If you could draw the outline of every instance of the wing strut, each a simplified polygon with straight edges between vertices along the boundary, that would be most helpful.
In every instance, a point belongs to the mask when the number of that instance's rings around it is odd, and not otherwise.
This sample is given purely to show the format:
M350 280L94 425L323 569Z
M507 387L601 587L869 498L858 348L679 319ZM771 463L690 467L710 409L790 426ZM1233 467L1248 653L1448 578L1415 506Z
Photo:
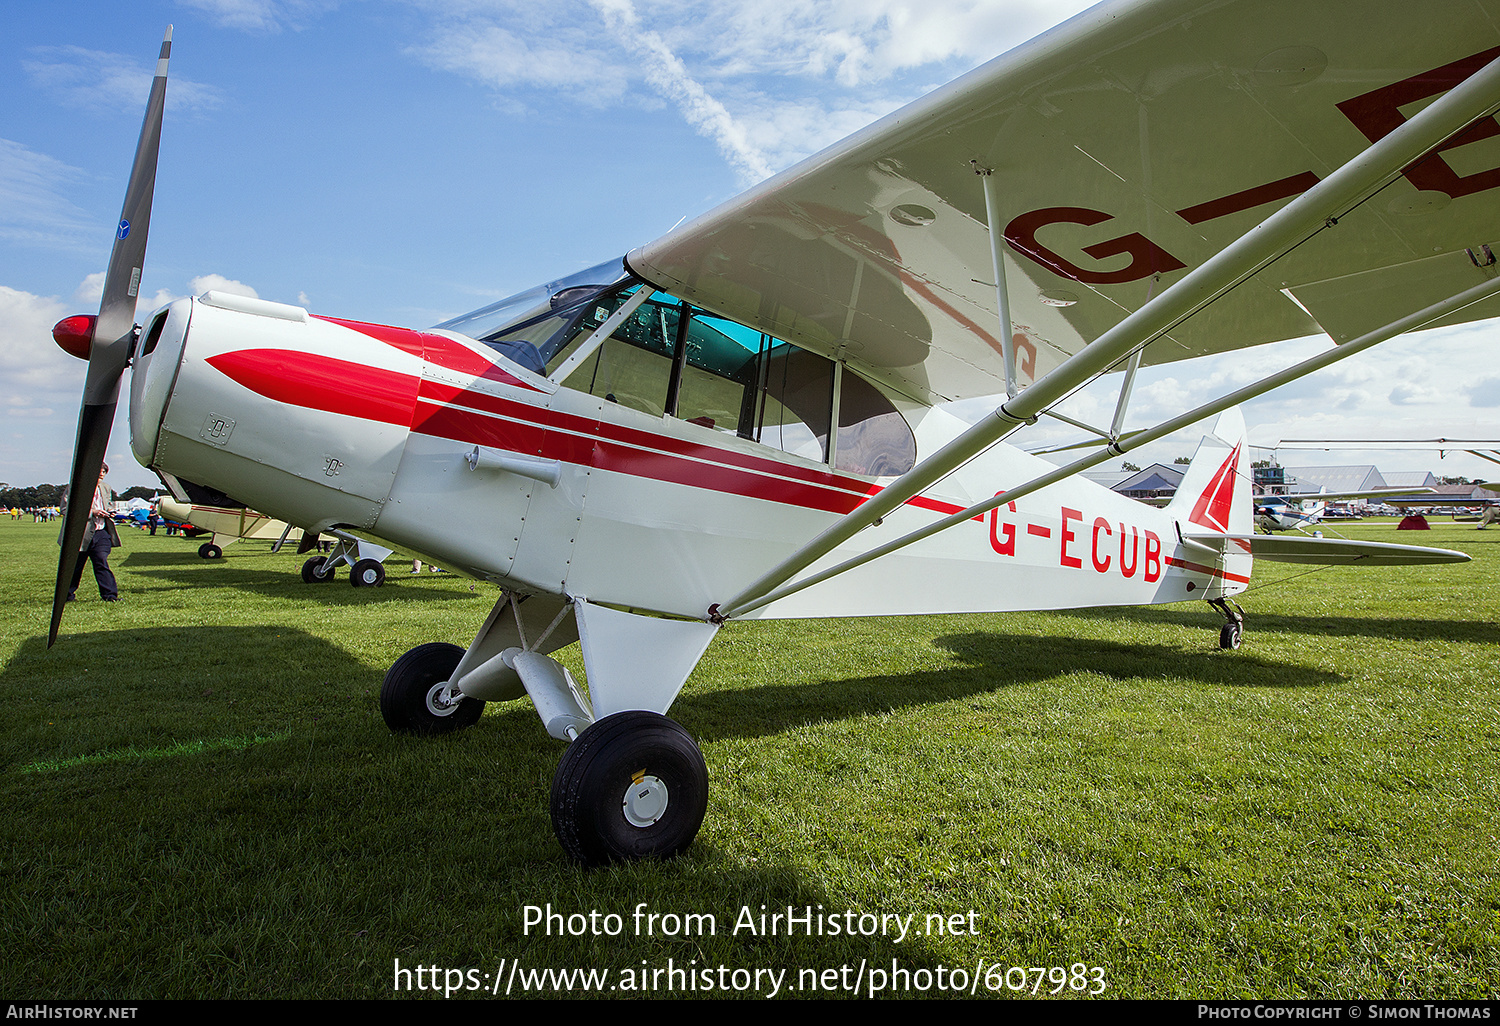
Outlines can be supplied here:
M728 601L711 606L706 615L714 623L764 604L761 600L811 564L1037 416L1075 388L1166 333L1309 238L1336 226L1339 219L1400 174L1403 169L1477 120L1500 108L1500 61L1493 61L1189 273L1024 391L995 410L819 535ZM1054 481L1077 471L1075 463L1061 476L1047 475ZM1203 407L1181 426L1205 415ZM1392 336L1383 329L1370 335Z
M997 307L1007 397L1012 398L1017 394L1015 367L1015 353L1004 257L1005 239L1003 226L998 220L1001 204L998 195L998 184L991 168L979 168L976 163L976 171L982 180L995 280Z
M1134 380L1143 355L1143 349L1138 349L1131 354L1127 363L1109 435L1112 440L1118 440L1122 429L1127 407L1132 394Z
M1112 443L1095 453L1020 485L830 568L774 590L730 611L725 615L739 615L785 597L964 522L1109 460L1284 384L1349 357L1386 340L1457 311L1500 292L1500 279L1493 279L1309 359L1132 436L1128 440Z

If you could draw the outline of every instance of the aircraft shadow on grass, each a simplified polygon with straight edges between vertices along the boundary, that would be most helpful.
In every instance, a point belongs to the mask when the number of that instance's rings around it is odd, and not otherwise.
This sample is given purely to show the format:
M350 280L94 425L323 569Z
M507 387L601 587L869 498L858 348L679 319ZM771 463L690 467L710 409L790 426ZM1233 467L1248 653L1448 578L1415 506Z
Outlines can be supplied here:
M170 551L131 551L127 540L124 549L123 557L118 549L112 556L112 560L116 565L136 569L154 566L184 566L200 565L205 562L194 550Z
M36 697L0 728L0 761L8 766L9 829L28 844L16 885L28 909L43 909L14 958L44 964L47 954L30 937L85 933L116 907L122 889L147 890L165 938L199 920L254 916L274 924L298 915L295 894L328 894L328 880L348 878L350 903L360 903L365 892L450 906L455 917L494 899L492 873L474 864L476 846L528 901L527 886L554 888L564 857L555 847L545 791L505 786L505 800L479 806L462 792L503 765L508 781L547 778L556 760L556 744L534 730L534 713L516 702L471 730L433 739L390 734L374 702L382 674L328 640L286 626L131 628L70 634L49 653L43 637L26 640L0 672L0 689ZM781 700L827 705L828 716L847 716L888 707L891 681L910 705L991 690L991 666L837 684L753 689L744 698L763 714ZM859 897L840 893L775 857L714 872L719 938L729 934L742 907L869 911ZM941 957L941 949L923 938L861 938L861 952L877 962L926 965ZM609 874L580 875L570 870L565 879L574 907L614 907L619 877ZM174 945L138 942L141 980L169 974ZM722 856L713 831L733 832L743 825L722 821L701 836L681 872ZM235 864L233 893L221 894L200 884L230 858ZM789 940L739 935L737 951L786 950ZM978 657L1028 641L987 635L970 648ZM925 872L919 847L881 856L910 862L912 873ZM271 667L246 665L246 652L275 652ZM724 709L712 698L698 700L695 716ZM366 954L358 941L345 939L354 954ZM94 880L97 890L78 888L78 879ZM765 720L750 733L777 729ZM142 715L119 715L122 704Z
M250 885L234 900L281 916L285 893L305 870L313 887L328 866L349 866L377 891L415 886L402 867L414 851L433 874L420 887L457 909L485 900L486 874L472 867L476 834L492 862L523 880L536 873L549 880L561 858L554 847L547 798L540 789L505 787L506 800L477 807L461 793L503 764L508 781L548 778L556 759L556 743L537 734L529 704L505 703L470 730L432 739L390 734L376 702L383 673L326 639L287 626L183 627L108 630L71 634L49 653L43 637L26 640L0 672L0 689L33 696L1 730L0 760L16 769L53 761L63 768L10 776L16 789L84 789L90 801L65 804L66 816L87 817L87 830L59 819L56 804L20 802L14 825L52 853L51 872L25 884L42 898L136 849L163 902L189 920L214 903L182 875L158 866L160 851L189 864L210 864L233 850L242 878L275 880L263 889ZM947 702L1086 671L1114 679L1179 677L1210 686L1316 687L1338 680L1332 673L1268 664L1244 653L1186 652L1144 644L978 630L935 639L963 664L936 670L788 684L682 697L683 714L708 740L769 735L800 725ZM747 894L768 907L859 908L859 900L827 890L774 858L720 878L722 932ZM871 955L920 965L939 950L921 942L868 939ZM683 871L715 856L714 829L740 829L722 822L701 836ZM581 895L615 886L607 876L570 878ZM913 872L923 871L919 847L887 858L911 858ZM209 792L181 787L187 776L213 782ZM122 705L143 715L120 715Z
M1481 620L1359 617L1332 615L1307 616L1270 612L1251 611L1246 621L1245 645L1253 645L1258 635L1295 634L1334 638L1364 638L1419 642L1450 642L1500 645L1500 624ZM1177 610L1165 608L1118 607L1113 609L1065 610L1048 614L1088 620L1134 621L1146 625L1168 624L1201 629L1208 623L1202 611Z
M920 672L750 688L695 695L690 683L674 706L700 737L709 740L770 735L811 722L831 721L972 697L1007 688L1085 672L1121 681L1133 678L1190 680L1201 686L1303 688L1327 685L1343 679L1331 672L1264 660L1244 651L1226 653L1213 649L1185 652L1152 643L1131 644L1099 639L985 632L941 636L933 642L962 659L967 665Z
M429 576L404 580L399 575L388 577L383 587L352 588L345 576L320 584L307 584L296 571L259 569L217 563L208 568L195 556L188 563L159 565L146 570L130 561L121 565L134 576L159 579L181 589L239 589L270 596L316 596L319 602L334 605L361 605L374 602L474 599L479 592L456 591L449 587L426 586ZM480 596L491 601L494 595L487 591Z

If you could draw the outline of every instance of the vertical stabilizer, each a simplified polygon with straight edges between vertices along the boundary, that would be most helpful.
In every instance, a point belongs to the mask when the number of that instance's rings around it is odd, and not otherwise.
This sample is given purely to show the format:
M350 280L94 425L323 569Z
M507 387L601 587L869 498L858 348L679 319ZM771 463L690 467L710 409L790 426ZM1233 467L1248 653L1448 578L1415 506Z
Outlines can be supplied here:
M1238 408L1232 408L1219 416L1210 434L1204 436L1174 497L1167 507L1168 513L1178 520L1185 532L1206 533L1248 534L1253 532L1253 500L1251 490L1252 473L1246 443L1243 417Z
M1238 408L1232 408L1219 416L1211 432L1203 438L1173 499L1166 509L1184 535L1222 534L1246 536L1254 533L1254 503L1251 484L1252 474L1243 417ZM1205 598L1212 599L1243 591L1249 579L1252 563L1248 543L1230 541L1223 543L1219 573Z

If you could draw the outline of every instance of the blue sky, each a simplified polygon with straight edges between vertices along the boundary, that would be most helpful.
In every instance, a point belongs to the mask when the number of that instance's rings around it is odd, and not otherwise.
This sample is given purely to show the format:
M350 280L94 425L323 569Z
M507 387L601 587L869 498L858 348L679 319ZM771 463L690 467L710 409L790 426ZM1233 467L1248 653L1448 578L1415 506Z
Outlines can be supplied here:
M8 6L0 75L0 303L0 481L22 485L67 478L83 366L55 349L48 330L60 316L94 310L160 38L167 24L175 25L168 107L142 293L154 303L225 284L326 314L421 327L627 251L1059 21L1087 4L1006 0L797 0L559 0L548 4L468 0L104 0L68 4L26 0ZM1500 435L1500 371L1491 355L1497 328L1489 323L1398 341L1246 409L1254 442L1294 436ZM1233 388L1279 352L1316 352L1321 343L1294 342L1230 359L1189 362L1142 375L1135 402L1139 418L1169 415L1206 398L1215 381ZM1483 476L1486 463L1432 454L1284 454L1288 465L1346 461ZM130 458L122 421L110 446L114 486L156 482ZM1193 443L1179 438L1132 457L1137 464L1189 453ZM1112 399L1081 397L1079 410L1105 422Z

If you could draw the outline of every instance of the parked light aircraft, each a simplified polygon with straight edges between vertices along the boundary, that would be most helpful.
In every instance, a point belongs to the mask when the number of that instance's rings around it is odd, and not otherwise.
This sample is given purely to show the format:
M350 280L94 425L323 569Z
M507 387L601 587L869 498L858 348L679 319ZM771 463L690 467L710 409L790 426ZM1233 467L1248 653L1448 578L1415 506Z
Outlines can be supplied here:
M293 529L293 525L243 507L216 506L164 498L159 503L160 511L169 518L211 532L211 538L200 546L198 552L203 559L214 559L222 556L223 547L245 538L276 539L273 551L278 550ZM301 571L303 580L309 583L334 581L338 565L349 565L351 586L381 587L385 579L384 560L394 551L338 529L330 533L338 540L338 548L327 555L315 554L304 563ZM299 554L310 551L318 545L319 533L304 531L297 550Z
M1238 645L1252 557L1375 564L1466 559L1443 550L1254 533L1239 402L1417 327L1494 315L1500 283L1488 245L1500 238L1500 166L1470 143L1500 134L1500 0L1349 10L1286 0L1137 0L1093 9L625 256L422 332L311 314L303 308L212 292L173 303L132 328L153 181L169 40L164 44L99 315L59 323L58 341L89 359L72 488L96 476L126 363L131 363L130 442L141 463L314 529L361 528L503 589L469 649L433 641L406 652L385 675L380 707L393 729L432 733L475 723L485 702L530 696L549 734L568 743L552 786L552 817L562 847L584 863L672 855L689 845L705 815L707 772L696 742L664 714L716 632L735 619L1127 605L1205 599L1223 618L1221 645ZM1341 345L1127 437L1121 433L1135 368L1323 330ZM1077 473L1217 414L1173 504L1152 509L1084 481ZM1094 428L1099 450L1058 468L1002 443L1088 381L1124 369L1113 424ZM48 643L55 641L84 520L69 518ZM994 412L964 424L944 404L994 394ZM588 692L549 653L580 640Z
M198 554L205 559L220 558L224 547L245 538L279 539L288 525L250 509L207 506L183 502L164 497L158 503L158 509L163 516L177 523L185 524L210 532L211 537L199 547Z
M1344 492L1311 492L1257 495L1254 501L1257 526L1266 531L1303 529L1321 522L1327 511L1327 501L1341 499L1384 499L1432 492L1427 488L1386 488Z
M1500 441L1492 439L1456 439L1439 437L1431 439L1284 439L1276 448L1322 449L1436 450L1441 458L1452 452L1463 452L1492 463L1500 464ZM1396 489L1395 494L1383 500L1385 504L1404 511L1419 511L1434 510L1444 506L1468 508L1480 507L1483 511L1474 518L1481 531L1500 517L1500 501L1471 496L1437 495L1430 489ZM1489 491L1500 491L1500 482L1474 481L1476 485Z

